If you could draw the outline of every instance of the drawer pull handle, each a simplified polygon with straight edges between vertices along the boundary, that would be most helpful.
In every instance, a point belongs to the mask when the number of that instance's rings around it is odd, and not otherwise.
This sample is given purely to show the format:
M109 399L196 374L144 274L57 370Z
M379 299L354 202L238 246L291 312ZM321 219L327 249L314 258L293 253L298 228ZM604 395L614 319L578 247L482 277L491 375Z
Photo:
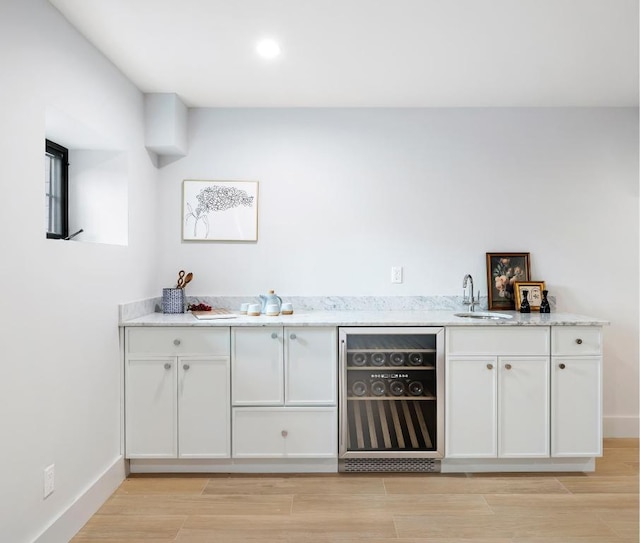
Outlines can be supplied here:
M179 339L174 339L173 343L174 343L175 346L179 346L181 344L181 340Z
M297 337L295 333L291 333L290 335L290 339L293 340L295 340Z
M188 370L190 369L190 365L188 364L184 364L183 367L184 370Z
M286 438L288 435L288 431L286 430L282 430L281 434L283 438Z
M560 363L559 366L560 369L565 369L566 367L567 366L563 363Z
M581 345L583 342L584 341L580 338L579 338L575 340L576 344Z
M164 365L164 369L168 370L171 369L172 366L171 363L165 363Z
M493 364L490 363L486 365L487 369L492 370L493 368Z
M278 334L275 332L274 332L271 334L271 338L276 339L278 338Z
M512 369L512 365L507 363L506 365L505 363L505 367L507 370L511 370Z

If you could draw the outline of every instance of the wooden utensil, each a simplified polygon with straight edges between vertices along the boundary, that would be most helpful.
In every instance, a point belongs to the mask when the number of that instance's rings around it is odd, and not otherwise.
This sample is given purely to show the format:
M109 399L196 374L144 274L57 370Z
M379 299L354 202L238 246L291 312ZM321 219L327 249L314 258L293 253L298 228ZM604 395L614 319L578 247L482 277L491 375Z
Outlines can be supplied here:
M180 270L178 274L177 287L179 289L181 289L183 285L184 282L185 272L184 270Z
M185 288L188 283L191 282L191 281L193 277L193 273L192 272L188 272L185 276L181 286L177 288Z

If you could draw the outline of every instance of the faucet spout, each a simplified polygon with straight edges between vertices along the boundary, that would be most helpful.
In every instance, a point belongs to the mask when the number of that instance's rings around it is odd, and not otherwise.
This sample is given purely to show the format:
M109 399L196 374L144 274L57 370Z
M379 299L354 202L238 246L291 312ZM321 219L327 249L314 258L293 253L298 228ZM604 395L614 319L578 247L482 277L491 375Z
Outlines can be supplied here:
M474 297L474 290L473 279L470 274L466 274L463 280L463 304L469 305L469 311L474 313L475 309L475 305L479 305L479 294L477 301ZM469 285L469 296L467 296L466 290Z

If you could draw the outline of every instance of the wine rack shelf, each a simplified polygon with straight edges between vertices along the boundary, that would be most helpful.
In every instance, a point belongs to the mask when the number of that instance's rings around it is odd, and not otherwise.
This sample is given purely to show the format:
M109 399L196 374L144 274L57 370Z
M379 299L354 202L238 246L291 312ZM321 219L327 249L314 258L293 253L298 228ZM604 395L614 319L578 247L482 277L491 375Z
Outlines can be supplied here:
M354 402L350 413L353 423L349 427L349 446L350 450L372 451L376 450L387 451L400 451L433 450L433 441L430 434L422 403L415 400L398 400L391 402L381 402L377 399L373 401L367 400Z

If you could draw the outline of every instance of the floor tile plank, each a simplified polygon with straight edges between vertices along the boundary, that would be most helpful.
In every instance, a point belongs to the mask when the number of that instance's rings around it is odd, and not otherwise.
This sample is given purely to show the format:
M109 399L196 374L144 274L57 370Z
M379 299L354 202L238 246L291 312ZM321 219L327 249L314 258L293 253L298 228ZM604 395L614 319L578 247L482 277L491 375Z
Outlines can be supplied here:
M623 493L638 494L639 489L638 476L612 476L590 477L559 477L558 481L572 493Z
M242 515L246 516L257 515L290 515L293 496L287 495L182 495L178 494L161 496L155 495L146 496L141 500L139 496L123 495L115 495L106 502L99 511L101 515L168 515Z
M170 515L141 516L137 515L113 517L114 516L96 514L90 520L80 531L72 542L79 542L95 540L103 541L108 539L125 541L138 540L174 541L179 531L186 520L187 516Z
M566 513L561 513L554 515L546 514L540 515L502 514L466 516L455 515L441 516L395 516L397 533L401 537L452 537L465 538L488 537L505 538L528 537L569 537L598 536L603 540L609 537L617 537L616 533L599 519L591 515Z
M132 494L139 495L162 494L193 494L197 495L202 494L203 490L210 480L208 477L178 477L168 476L148 477L130 477L125 480L116 491L116 494Z
M288 494L384 494L385 490L382 478L378 476L366 476L343 474L337 474L332 476L319 477L299 476L284 476L280 477L266 476L221 479L215 478L210 480L204 489L203 494L222 494L226 495L237 494Z
M449 494L530 494L541 493L545 494L558 493L568 493L567 489L554 477L550 476L522 477L504 476L482 477L453 477L446 475L440 476L428 476L418 479L412 479L385 477L385 488L389 494L422 494L426 493Z
M294 496L292 514L338 514L348 510L351 514L389 513L394 514L432 514L455 513L468 515L479 514L492 514L491 510L482 496L476 495L437 494L353 495L320 495L303 494Z

